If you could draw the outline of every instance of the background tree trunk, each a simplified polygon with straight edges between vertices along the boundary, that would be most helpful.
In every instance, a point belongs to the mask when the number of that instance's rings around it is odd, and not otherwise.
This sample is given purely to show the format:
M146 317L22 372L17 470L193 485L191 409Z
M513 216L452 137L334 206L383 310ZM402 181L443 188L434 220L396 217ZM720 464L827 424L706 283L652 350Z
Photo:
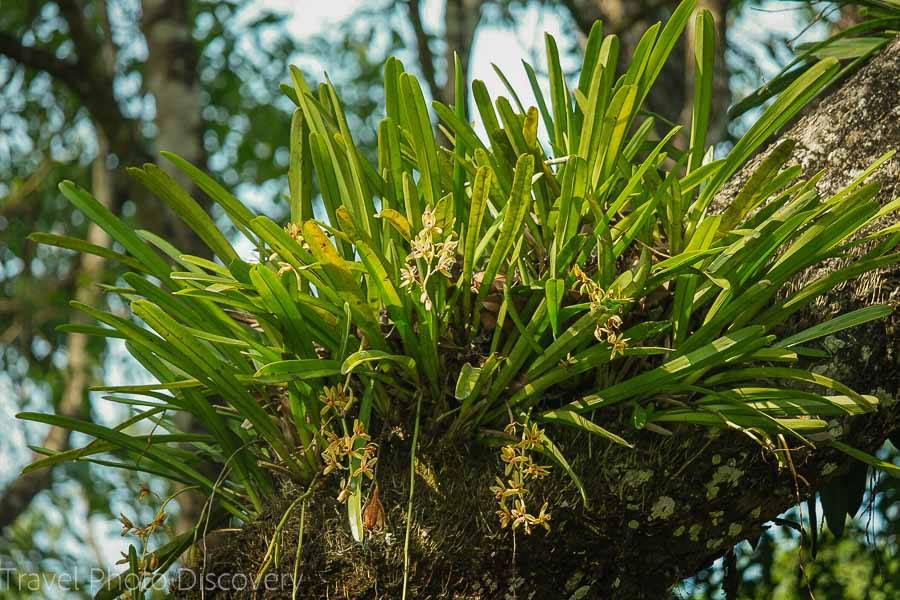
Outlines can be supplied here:
M157 130L154 155L160 150L172 151L196 166L206 166L206 156L203 146L202 104L197 69L199 58L193 38L193 25L188 0L142 0L141 28L146 39L149 52L144 71L144 86L154 97L156 108L155 123ZM210 252L187 227L170 227L176 246L196 255L206 256ZM162 161L160 166L184 188L200 199L191 180L167 161ZM169 222L180 223L173 215Z
M91 355L88 349L89 336L81 333L69 333L67 347L68 361L63 392L56 408L56 414L68 417L86 417L90 412L87 391L90 384L92 364ZM34 497L52 484L54 469L46 468L21 475L8 486L0 496L0 531L11 524L27 509ZM91 306L98 305L100 288L96 285L103 279L104 260L96 255L81 254L77 265L75 300ZM111 206L113 195L112 175L106 165L109 146L101 131L98 135L98 155L92 163L92 192L95 198L106 207ZM71 430L52 426L41 446L52 451L68 450ZM90 223L86 238L89 243L108 248L110 242L109 236L98 225ZM84 312L73 311L72 323L88 325L94 323ZM39 460L45 455L34 453L32 460Z
M38 47L25 45L13 36L0 31L0 53L33 69L43 71L60 81L79 98L91 115L98 142L98 149L92 172L92 186L96 197L116 213L127 200L135 202L142 227L161 233L189 253L205 256L210 251L164 204L127 176L113 177L106 167L107 159L114 156L125 167L155 161L157 149L150 149L140 134L138 121L123 115L114 93L116 75L116 51L105 0L97 0L95 9L99 26L85 15L83 7L76 2L59 2L60 11L70 30L75 51L72 58L63 59ZM144 85L156 98L157 147L174 151L195 165L204 166L206 158L202 143L201 97L197 72L198 56L192 34L194 23L186 0L144 0L141 25L150 52L144 72ZM87 336L72 333L68 337L69 362L63 395L57 403L57 413L66 416L90 415L83 405L88 382L89 355L86 350ZM52 483L52 468L20 476L0 492L0 529L13 523L35 497ZM95 304L98 299L96 284L102 273L103 262L90 255L83 255L78 265L76 299L87 304ZM53 427L42 445L51 450L63 450L68 446L69 432ZM194 519L200 510L197 499L186 494L179 497L184 519ZM107 234L91 223L87 239L95 244L108 245ZM189 180L165 162L163 167L184 187L200 199ZM82 312L72 311L72 322L88 323Z
M431 38L422 21L421 6L419 0L403 0L407 6L408 19L415 36L415 45L422 74L431 94L432 98L450 106L454 104L455 97L454 64L454 55L459 55L462 71L468 81L469 63L475 34L481 19L481 12L486 0L446 0L444 16L444 56L443 79L439 79L435 53L431 47Z
M203 131L201 91L198 79L198 54L193 38L193 23L188 0L142 0L141 27L148 44L149 52L144 73L144 85L153 94L156 105L155 124L157 128L156 149L174 152L194 165L205 166L206 156L202 141ZM186 530L195 524L200 517L204 500L201 494L190 492L178 496L180 509L179 530ZM188 227L175 227L175 245L189 253L201 256L209 256L209 250ZM167 161L161 161L161 167L202 204L205 199L190 179ZM178 424L183 431L199 432L193 418L184 412L175 416ZM173 213L171 222L182 224Z

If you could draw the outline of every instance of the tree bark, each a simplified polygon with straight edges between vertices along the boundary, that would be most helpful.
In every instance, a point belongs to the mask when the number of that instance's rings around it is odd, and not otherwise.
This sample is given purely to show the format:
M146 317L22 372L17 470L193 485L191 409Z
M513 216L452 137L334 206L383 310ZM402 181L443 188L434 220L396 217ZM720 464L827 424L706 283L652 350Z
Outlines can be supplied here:
M411 598L560 598L664 598L673 585L707 566L743 539L756 540L773 519L849 469L850 460L828 445L779 451L782 461L740 432L683 427L664 437L645 430L632 435L634 451L615 445L590 445L585 438L554 429L552 435L586 486L591 506L585 506L568 478L557 469L531 492L550 504L553 531L515 537L498 526L495 501L489 487L502 469L495 449L423 447L416 452L420 461L411 529ZM336 488L321 488L307 506L299 597L397 598L402 584L409 441L382 443L379 450L379 485L388 528L371 536L364 547L351 541L342 507L335 502ZM824 194L838 190L885 151L900 146L900 38L854 76L824 98L777 140L796 139L795 159L809 175L823 167L829 168L818 184ZM878 395L884 401L879 412L838 422L842 442L873 453L900 422L897 316L838 335L831 345L835 350L825 369L859 391ZM257 573L276 522L299 492L287 485L265 518L237 532L229 531L205 559L206 573ZM900 291L896 270L833 291L821 306L794 320L791 327L802 328L829 316L830 308L848 310L873 300L897 302ZM874 177L885 183L879 199L886 203L897 196L900 165L896 157ZM282 572L293 573L292 540L297 540L299 516L295 514L285 527ZM729 204L765 151L736 176L717 198L719 208ZM626 428L629 414L605 414L610 429ZM267 598L290 598L292 587L266 594ZM184 597L198 597L197 592L181 592Z
M197 72L199 57L193 38L193 25L187 0L143 0L141 25L149 51L144 71L144 87L153 94L156 106L155 124L157 128L155 143L156 149L170 151L180 155L194 165L205 166L206 158L202 140L203 132L201 91ZM178 227L173 230L176 245L190 253L205 256L210 252L186 227ZM160 166L185 189L197 196L192 180L166 161Z

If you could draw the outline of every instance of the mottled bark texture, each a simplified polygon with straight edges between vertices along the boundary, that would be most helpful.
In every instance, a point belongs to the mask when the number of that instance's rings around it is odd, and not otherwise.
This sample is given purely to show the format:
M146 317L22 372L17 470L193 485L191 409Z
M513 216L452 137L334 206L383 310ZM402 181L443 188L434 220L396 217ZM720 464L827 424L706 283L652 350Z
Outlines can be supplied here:
M488 488L502 467L494 449L422 447L411 540L410 598L625 598L665 598L671 586L713 562L741 539L757 539L766 523L847 469L850 461L831 448L795 449L790 453L793 468L780 468L772 454L740 434L685 427L669 438L645 431L632 435L636 450L594 442L553 429L553 435L585 483L591 503L586 508L566 476L556 469L550 479L534 490L536 504L546 499L552 513L553 532L514 537L498 527L493 496ZM387 512L387 529L361 546L350 541L344 509L333 500L336 489L323 487L311 501L306 514L300 598L397 598L401 587L409 449L407 441L381 442L379 476L382 500ZM824 194L836 191L886 150L900 146L900 40L821 101L781 137L798 141L794 159L810 174L823 168L829 169L819 184ZM873 452L898 424L897 316L831 339L832 361L824 367L862 391L879 395L886 407L876 414L845 420L841 440ZM222 534L205 561L207 572L257 572L275 523L298 491L286 488L283 500L273 502L270 517L235 533ZM791 325L798 328L827 317L832 310L853 308L875 299L897 301L896 270L833 291L824 302ZM889 201L897 195L899 164L896 158L875 176L884 184L881 201ZM281 573L292 573L299 514L288 523ZM718 207L727 205L760 158L755 159L718 197ZM627 415L608 414L604 425L625 431ZM266 598L291 597L292 589L266 593Z

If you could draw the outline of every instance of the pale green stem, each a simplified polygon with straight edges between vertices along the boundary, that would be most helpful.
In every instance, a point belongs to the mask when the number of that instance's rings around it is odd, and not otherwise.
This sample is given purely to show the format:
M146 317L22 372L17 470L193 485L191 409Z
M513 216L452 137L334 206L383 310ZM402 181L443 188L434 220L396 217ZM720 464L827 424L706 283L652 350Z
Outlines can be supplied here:
M420 423L420 416L422 397L421 391L417 396L417 401L415 421L412 443L410 465L410 481L409 498L408 502L404 548L404 574L402 594L402 599L406 600L407 592L409 569L409 547L411 530L413 506L416 462L416 453Z
M298 577L299 571L299 567L301 562L305 519L305 514L306 502L304 501L301 506L301 515L298 542L293 575L293 586L292 600L297 600L297 594L299 590L299 581Z

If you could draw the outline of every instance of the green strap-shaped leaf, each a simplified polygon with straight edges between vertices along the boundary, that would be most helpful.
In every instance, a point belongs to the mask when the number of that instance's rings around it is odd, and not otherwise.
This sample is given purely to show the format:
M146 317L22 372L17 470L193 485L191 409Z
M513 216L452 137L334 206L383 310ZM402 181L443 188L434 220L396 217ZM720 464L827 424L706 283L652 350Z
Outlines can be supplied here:
M212 178L180 156L171 152L161 151L160 154L186 175L213 200L221 206L237 228L241 230L252 242L254 238L248 224L256 215L239 200Z
M693 99L690 138L690 155L686 170L688 174L701 165L706 151L706 143L712 100L716 50L716 32L714 19L710 11L703 9L696 14L694 29L694 94Z
M312 163L309 139L309 128L304 122L302 109L296 108L293 114L291 123L290 146L290 160L288 174L288 179L291 203L291 223L301 223L308 219L314 218L312 207Z
M386 220L406 241L411 241L412 239L411 227L409 222L403 214L396 210L391 208L387 208L382 210L376 217Z
M536 74L532 66L523 60L522 63L526 73L533 94L538 105L539 110L550 140L554 153L558 155L565 154L560 149L556 147L556 139L553 119L549 112L544 94L538 82Z
M606 113L613 85L619 49L619 41L617 36L611 35L603 40L590 77L588 90L580 89L580 94L587 94L587 99L582 116L582 125L579 139L578 156L594 165L594 158L598 153L598 148L602 132L605 125L603 118ZM587 62L583 68L587 68Z
M437 155L437 148L432 127L421 88L417 79L412 74L404 73L399 76L400 90L400 104L402 112L405 118L403 123L411 135L417 159L416 164L421 176L420 181L427 204L432 207L436 205L442 194L440 174Z
M633 397L637 397L706 369L723 363L730 358L739 355L764 334L764 328L760 326L752 326L728 334L690 353L668 361L655 369L641 374L606 389L596 394L592 394L566 405L565 409L581 413L588 412L604 406L615 404Z
M547 58L548 74L555 137L553 141L556 152L561 155L568 152L569 146L566 139L569 127L569 117L571 113L571 106L569 102L569 95L564 74L561 66L557 44L551 35L545 33L545 42Z
M380 231L374 225L373 221L375 210L371 192L368 185L362 158L356 148L341 105L334 87L329 80L326 86L337 123L340 136L346 156L346 163L349 168L349 181L347 186L353 193L349 198L353 199L353 210L356 221L361 224L365 232L380 245ZM350 204L345 195L344 205Z
M370 247L364 243L358 242L357 247L361 259L369 273L370 277L379 293L382 305L386 308L399 333L407 354L411 356L419 356L419 341L414 330L409 313L382 261ZM438 365L423 356L423 367L429 378L436 381L438 376Z
M297 359L273 362L263 366L253 376L255 381L267 383L282 383L290 381L301 381L326 378L336 376L341 374L339 361L322 359Z
M627 69L622 79L623 85L638 85L642 83L642 78L650 65L651 55L662 25L658 22L646 28L632 51ZM660 58L665 62L667 55Z
M500 235L496 242L485 270L477 300L479 304L484 298L491 287L504 261L507 257L521 229L531 203L531 181L534 165L534 157L530 155L521 155L517 161L512 190L509 200L504 208L504 218Z
M492 170L485 166L479 168L476 174L471 193L470 206L463 250L463 268L460 280L460 287L464 296L464 314L470 314L471 308L471 295L469 291L473 281L473 273L476 249L481 235L482 223L490 191L492 176Z
M375 348L385 348L385 342L378 322L356 278L351 271L347 262L339 254L329 239L317 224L312 221L308 221L303 224L303 234L312 255L325 272L341 299L349 304L352 313L358 327L362 330L371 346Z
M558 448L546 434L542 432L541 439L541 444L536 446L535 450L550 457L561 466L579 491L583 502L586 508L589 507L589 500L582 482L562 453Z
M826 376L801 369L778 367L755 367L743 369L736 369L713 375L705 380L706 385L714 385L739 381L758 381L765 378L785 379L812 383L845 395L851 398L861 406L870 410L875 408L864 397L845 385L836 380Z
M296 272L301 273L303 278L307 279L316 287L321 299L327 300L334 305L340 305L337 293L318 276L310 267L317 265L317 261L310 252L303 248L297 241L290 237L284 229L265 216L259 216L249 223L253 231L276 252L279 258L293 267Z
M540 415L540 420L546 422L550 422L567 426L602 437L617 444L633 449L633 445L621 437L603 428L575 412L569 410L561 409L544 412Z
M352 354L345 360L341 366L341 373L345 375L351 373L360 366L368 363L384 361L398 365L408 374L414 378L417 378L416 363L412 357L392 354L383 351L375 350L362 350Z
M884 461L865 452L843 443L836 440L832 440L829 445L854 458L877 469L881 470L896 478L900 478L900 466Z
M49 245L82 253L91 254L109 260L118 262L137 271L148 272L147 267L137 260L129 256L102 246L96 245L77 238L49 233L36 232L29 235L28 239L36 243Z
M623 146L625 136L631 123L633 115L637 109L638 85L624 85L618 90L610 101L607 111L604 117L605 122L599 138L598 151L593 157L586 157L593 162L590 169L592 185L595 187L610 176L617 163L622 157L620 150Z
M234 249L203 208L185 191L178 184L173 178L156 165L147 163L143 168L129 168L128 172L136 179L162 200L183 220L218 257L223 260L226 264L239 258Z
M687 337L691 316L694 310L694 296L697 286L698 277L694 275L682 275L677 278L676 283L675 301L673 305L672 314L674 343L676 347ZM721 216L717 215L703 220L695 233L690 239L685 249L686 252L701 252L709 249L712 245L720 224Z
M64 181L59 184L59 189L71 203L85 214L88 220L96 224L109 234L112 239L119 243L154 276L167 281L170 268L163 259L144 241L138 236L132 228L127 226L85 190L77 186L72 181Z
M467 399L473 391L481 373L481 369L474 367L468 363L464 363L460 371L455 387L454 395L456 399L461 400Z
M137 301L132 303L132 309L139 317L162 336L180 355L180 359L173 363L190 370L198 379L205 380L212 389L220 394L252 424L257 431L272 447L279 456L289 464L294 462L280 431L249 391L245 385L239 382L231 372L205 350L204 345L157 306L146 301Z
M889 316L894 313L894 307L887 305L872 305L839 316L809 328L777 342L774 346L782 348L788 348L830 335L846 329Z
M789 139L781 142L770 152L755 170L734 199L725 210L720 227L720 232L724 233L736 227L765 197L761 194L766 188L764 187L787 161L796 145L795 141Z
M642 104L644 100L650 92L657 78L662 71L670 55L696 7L696 0L682 0L666 23L657 41L649 58L641 80L641 95L638 104Z
M737 170L771 135L777 131L817 94L841 67L836 59L825 59L816 64L793 82L763 114L750 129L738 142L728 155L721 167L715 173L691 209L691 221L695 223L706 211L714 196L722 186Z
M201 473L181 460L175 459L165 448L152 444L147 444L146 438L129 436L118 431L87 421L59 415L24 412L16 415L19 419L48 424L88 435L108 442L119 448L126 449L145 456L165 469L178 473L211 492L216 491L214 483ZM245 513L235 505L228 490L220 489L217 494L221 499L223 506L239 517Z
M545 284L545 292L548 315L553 333L554 339L558 337L559 333L559 312L566 289L564 279L548 279Z
M284 329L284 333L286 350L294 352L302 357L311 358L315 356L309 329L303 319L297 305L283 285L277 275L267 267L262 265L254 265L250 271L250 278L267 311L276 316Z

